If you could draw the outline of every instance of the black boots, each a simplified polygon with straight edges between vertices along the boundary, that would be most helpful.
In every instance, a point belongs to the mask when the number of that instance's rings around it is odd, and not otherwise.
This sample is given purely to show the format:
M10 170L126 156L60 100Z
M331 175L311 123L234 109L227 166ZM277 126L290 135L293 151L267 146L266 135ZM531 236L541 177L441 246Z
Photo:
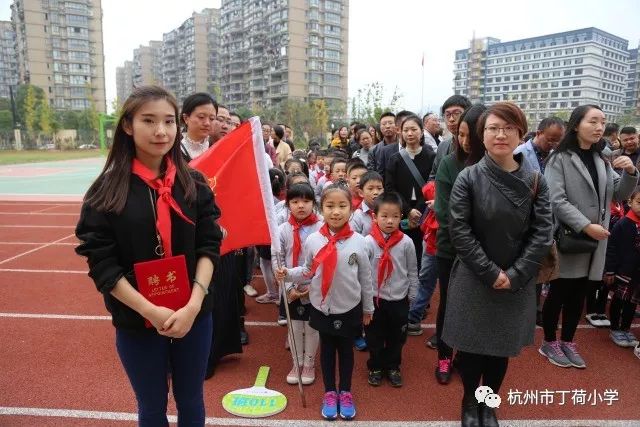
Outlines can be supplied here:
M472 395L463 397L462 405L461 422L462 427L481 427L479 415L479 405L474 395Z
M483 427L499 427L498 421L495 413L495 409L489 407L484 404L480 404L480 416Z

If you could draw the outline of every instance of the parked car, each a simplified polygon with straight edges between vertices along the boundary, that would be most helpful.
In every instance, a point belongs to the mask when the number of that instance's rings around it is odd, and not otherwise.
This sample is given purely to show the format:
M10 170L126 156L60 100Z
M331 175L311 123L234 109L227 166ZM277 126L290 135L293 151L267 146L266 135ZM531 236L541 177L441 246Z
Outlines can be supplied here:
M97 149L98 147L96 145L92 144L83 144L78 147L78 148L82 150L87 149Z

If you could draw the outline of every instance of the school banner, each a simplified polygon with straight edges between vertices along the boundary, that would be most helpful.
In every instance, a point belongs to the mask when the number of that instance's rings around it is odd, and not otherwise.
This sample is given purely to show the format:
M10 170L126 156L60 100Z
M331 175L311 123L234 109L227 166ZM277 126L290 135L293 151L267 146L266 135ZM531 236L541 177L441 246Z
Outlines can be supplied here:
M222 255L238 249L256 245L271 245L272 239L276 242L277 225L275 217L274 201L271 188L260 121L258 117L253 117L217 142L204 154L190 162L190 166L204 174L215 195L216 203L221 211L220 225L228 232L222 243L221 250Z

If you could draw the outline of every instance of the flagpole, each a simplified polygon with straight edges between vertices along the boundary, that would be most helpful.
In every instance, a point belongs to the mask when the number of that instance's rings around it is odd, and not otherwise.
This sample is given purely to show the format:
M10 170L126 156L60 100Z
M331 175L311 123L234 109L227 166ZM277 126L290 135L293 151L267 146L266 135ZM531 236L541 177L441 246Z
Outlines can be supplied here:
M424 52L423 50L422 57L422 72L421 91L421 100L420 111L423 112L424 104Z

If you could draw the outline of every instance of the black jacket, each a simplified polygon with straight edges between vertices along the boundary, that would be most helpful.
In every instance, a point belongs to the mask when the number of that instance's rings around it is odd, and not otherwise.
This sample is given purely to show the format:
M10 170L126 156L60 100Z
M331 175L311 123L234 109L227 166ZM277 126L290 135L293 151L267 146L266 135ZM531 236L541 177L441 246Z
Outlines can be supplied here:
M612 273L627 277L631 279L631 283L636 284L640 283L640 230L637 224L626 216L617 222L614 226L608 241L606 256L605 273Z
M512 291L517 291L537 276L543 257L547 254L552 243L552 219L548 188L543 176L539 175L537 195L534 203L533 198L534 172L522 168L512 173L506 172L501 168L487 154L480 162L461 171L453 187L450 199L450 236L458 257L485 286L492 286L502 269L510 279ZM522 154L514 156L521 164Z
M390 144L382 151L386 151L390 147L396 151L387 161L385 177L385 192L394 191L400 194L403 199L403 214L406 216L411 209L415 208L422 212L425 208L425 201L422 192L422 188L418 185L401 155L397 150L397 144L393 148ZM436 153L427 145L422 146L422 151L415 156L413 162L426 183ZM412 193L415 189L416 200L412 200Z
M139 314L112 296L111 292L119 279L123 276L137 289L133 267L134 263L156 259L155 249L157 242L155 223L148 187L138 176L132 174L127 202L121 214L99 212L87 204L83 204L79 221L76 228L76 235L81 242L75 252L88 258L89 274L97 288L103 295L106 307L112 316L112 321L115 327L127 329L145 329L144 320ZM203 256L209 257L217 266L219 258L222 235L221 230L216 221L220 215L212 193L199 172L191 171L192 175L196 181L197 199L192 205L188 205L184 197L184 192L178 182L174 184L172 195L186 216L193 221L195 225L189 224L171 211L172 229L172 255L185 255L190 284L195 276L197 259ZM212 310L212 292L204 298L199 316Z

